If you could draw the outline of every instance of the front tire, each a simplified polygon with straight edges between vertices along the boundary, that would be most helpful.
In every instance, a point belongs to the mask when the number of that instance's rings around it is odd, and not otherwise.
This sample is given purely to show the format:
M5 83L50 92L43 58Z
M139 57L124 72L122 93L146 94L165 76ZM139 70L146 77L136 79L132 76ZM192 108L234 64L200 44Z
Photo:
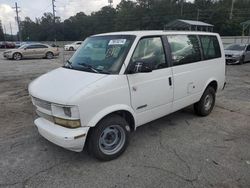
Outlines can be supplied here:
M71 47L70 46L69 51L74 51L74 49L75 48Z
M213 108L215 104L215 100L216 96L215 94L215 90L214 88L209 86L210 87L207 87L203 94L201 98L198 102L194 104L194 110L197 115L202 116L206 116L210 114L213 109Z
M130 129L128 124L125 119L118 115L112 115L105 118L99 122L96 126L90 133L89 139L88 142L88 149L89 153L99 160L106 161L112 160L118 158L126 149L129 142L129 135Z
M243 55L239 62L240 65L244 64L245 58L245 56Z
M22 59L22 55L19 53L17 52L13 54L13 59L17 61Z

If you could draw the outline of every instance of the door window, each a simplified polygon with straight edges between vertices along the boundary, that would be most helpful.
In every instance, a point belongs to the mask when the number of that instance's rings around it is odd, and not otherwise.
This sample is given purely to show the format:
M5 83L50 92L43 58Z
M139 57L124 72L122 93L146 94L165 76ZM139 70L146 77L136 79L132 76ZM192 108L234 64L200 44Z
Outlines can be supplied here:
M37 47L34 45L30 45L26 48L29 49L35 49Z
M153 70L162 68L167 67L167 63L166 60L163 46L162 42L161 37L153 37L151 38L144 38L140 40L136 48L132 57L132 63L138 62L142 62L146 64L147 64L147 66Z
M35 48L49 48L47 46L38 44L39 45L35 45Z
M208 60L209 59L217 58L221 57L221 53L219 43L216 36L200 36L201 43L203 52L204 59Z
M172 35L168 36L168 41L170 45L172 57L173 64L174 66L191 63L200 61L201 59L201 54L198 40L197 36L193 35Z
M246 50L246 51L250 51L250 46L249 44Z

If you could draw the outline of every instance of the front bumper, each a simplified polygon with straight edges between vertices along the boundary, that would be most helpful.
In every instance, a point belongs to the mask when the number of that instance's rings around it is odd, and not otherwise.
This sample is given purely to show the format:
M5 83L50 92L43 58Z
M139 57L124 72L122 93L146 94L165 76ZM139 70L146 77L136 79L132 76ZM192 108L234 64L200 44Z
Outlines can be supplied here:
M236 64L240 63L240 57L238 58L232 58L234 57L228 58L227 56L226 60L226 64Z
M85 144L86 139L89 128L90 127L82 127L74 129L73 129L62 127L51 122L41 117L38 117L34 122L40 134L41 135L48 140L53 143L66 149L77 152L81 152L82 151Z
M10 53L5 53L4 52L3 57L8 59L12 58L12 54Z

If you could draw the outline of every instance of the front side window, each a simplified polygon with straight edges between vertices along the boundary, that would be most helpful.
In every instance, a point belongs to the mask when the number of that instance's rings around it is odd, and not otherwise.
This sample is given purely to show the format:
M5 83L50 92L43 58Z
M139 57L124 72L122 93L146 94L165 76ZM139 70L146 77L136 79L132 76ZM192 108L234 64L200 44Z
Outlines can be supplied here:
M130 35L113 35L111 36L96 36L87 38L76 52L70 59L64 67L83 71L108 74L118 74L125 58L136 36Z
M35 49L36 48L35 45L31 45L27 46L27 49Z
M161 38L159 37L154 37L150 38L144 38L140 40L134 52L131 60L133 64L137 62L142 62L146 64L147 66L153 70L163 68L167 66L164 50Z
M219 43L216 36L200 36L200 39L202 47L204 59L208 60L209 59L217 58L221 57L221 53Z
M249 44L246 50L246 51L250 51L250 46Z
M173 64L174 66L179 65L191 63L200 61L201 59L201 54L198 40L197 36L193 35L169 35L168 38L168 40L171 50Z

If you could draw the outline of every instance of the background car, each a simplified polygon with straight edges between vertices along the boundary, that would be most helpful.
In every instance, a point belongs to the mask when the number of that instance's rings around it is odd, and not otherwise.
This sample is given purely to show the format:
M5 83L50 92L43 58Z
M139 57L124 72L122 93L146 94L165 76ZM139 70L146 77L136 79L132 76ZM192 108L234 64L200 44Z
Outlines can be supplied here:
M32 44L26 44L16 49L8 50L3 53L3 56L8 59L20 60L24 58L44 58L51 59L55 56L58 56L59 54L59 49L57 48L52 47L48 45L39 43L34 43Z
M77 41L75 42L64 46L64 50L69 51L74 51L78 49L82 43L82 41Z
M13 42L1 42L0 44L0 48L15 48L15 43Z
M226 64L242 64L246 62L250 61L250 44L232 44L228 46L225 49Z

